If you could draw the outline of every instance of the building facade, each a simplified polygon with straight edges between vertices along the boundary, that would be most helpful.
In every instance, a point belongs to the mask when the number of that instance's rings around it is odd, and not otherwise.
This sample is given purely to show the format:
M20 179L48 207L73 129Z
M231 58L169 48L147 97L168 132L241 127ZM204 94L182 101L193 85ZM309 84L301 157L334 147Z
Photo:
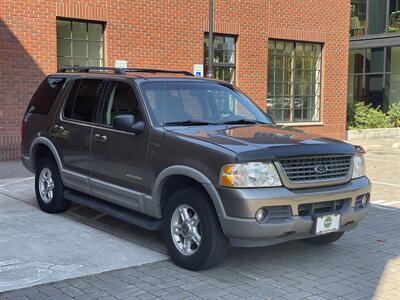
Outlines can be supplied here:
M379 107L386 112L391 104L395 103L400 101L400 0L351 0L350 35L349 76L349 101L362 101L375 107Z
M29 99L43 78L63 66L114 66L117 60L127 61L129 67L142 67L185 70L193 72L194 65L202 65L207 72L209 0L165 0L112 1L90 0L71 1L67 0L32 0L26 1L2 0L0 7L0 159L18 158L21 120ZM234 83L261 107L273 115L277 122L294 126L309 132L321 134L341 139L345 137L347 95L350 4L349 0L293 0L289 1L269 0L238 1L218 0L214 2L214 71L217 78Z

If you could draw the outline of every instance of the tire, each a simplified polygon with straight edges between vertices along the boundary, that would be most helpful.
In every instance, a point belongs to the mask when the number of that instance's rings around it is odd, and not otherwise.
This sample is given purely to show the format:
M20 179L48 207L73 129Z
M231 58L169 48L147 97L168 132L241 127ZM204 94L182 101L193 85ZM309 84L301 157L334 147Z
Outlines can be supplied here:
M223 260L227 249L228 243L227 239L224 235L213 206L205 193L195 188L184 188L174 193L168 200L164 210L164 220L163 233L165 242L172 261L177 265L186 269L193 270L201 270L210 268L215 266ZM185 239L190 241L191 246L184 248L185 234L190 236ZM186 224L186 230L183 219L185 209L189 218L184 219L191 225ZM195 240L200 241L196 244ZM180 226L178 222L182 222Z
M316 237L304 239L302 241L308 244L315 245L325 245L333 243L340 239L344 234L344 232L333 232L335 233L331 233L324 235Z
M63 196L64 188L58 167L56 163L53 159L49 158L44 158L39 161L36 169L35 176L35 188L36 196L38 203L39 207L45 212L50 213L56 213L65 212L70 206L70 201L65 200ZM50 186L54 187L47 189L48 193L43 194L39 191L46 189ZM51 196L49 193L51 189Z

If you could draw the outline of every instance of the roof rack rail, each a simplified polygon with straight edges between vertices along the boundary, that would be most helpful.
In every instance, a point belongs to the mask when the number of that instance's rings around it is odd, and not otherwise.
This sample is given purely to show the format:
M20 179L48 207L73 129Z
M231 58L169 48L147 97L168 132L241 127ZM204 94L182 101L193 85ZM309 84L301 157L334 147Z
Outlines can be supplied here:
M58 72L64 73L67 72L77 72L86 73L100 71L112 71L116 74L124 74L127 72L132 72L153 73L162 73L181 74L189 76L195 76L191 73L186 71L168 70L159 69L145 68L124 68L102 67L62 67L64 68L60 68Z
M177 74L181 74L189 76L194 76L192 73L187 71L171 70L156 69L150 68L128 68L124 69L120 69L126 72L137 72L156 73L166 73Z
M74 72L87 73L95 71L112 71L117 74L121 74L123 73L122 71L123 69L114 68L110 67L63 67L58 70L58 72L64 73L65 72Z

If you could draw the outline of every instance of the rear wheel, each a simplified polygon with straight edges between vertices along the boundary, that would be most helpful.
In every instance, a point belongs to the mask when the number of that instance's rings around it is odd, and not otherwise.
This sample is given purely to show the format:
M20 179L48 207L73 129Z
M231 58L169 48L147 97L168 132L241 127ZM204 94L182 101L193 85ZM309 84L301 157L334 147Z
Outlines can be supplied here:
M210 268L216 265L222 261L225 255L227 247L227 240L223 233L213 207L204 193L194 188L185 188L174 193L167 202L164 212L164 219L165 221L163 234L166 245L173 262L184 268L192 270L198 270Z
M324 235L316 237L304 239L302 241L309 244L316 245L325 245L330 244L337 241L338 240L344 235L344 232L333 232L335 233L331 233Z
M36 169L35 180L35 187L36 197L40 208L44 211L48 213L57 213L66 211L70 206L70 202L64 199L63 195L64 191L64 187L61 178L58 167L56 163L53 159L48 158L44 158L39 161Z

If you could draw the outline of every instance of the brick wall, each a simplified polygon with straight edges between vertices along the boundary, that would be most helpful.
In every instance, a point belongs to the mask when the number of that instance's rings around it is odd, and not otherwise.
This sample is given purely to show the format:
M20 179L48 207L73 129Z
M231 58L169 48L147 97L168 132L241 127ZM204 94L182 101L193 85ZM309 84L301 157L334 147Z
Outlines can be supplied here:
M128 61L131 67L151 67L177 69L192 71L193 64L203 64L203 37L208 28L208 1L192 0L185 1L177 0L139 0L135 1L125 0L114 1L90 0L81 1L57 0L48 1L40 0L17 1L3 0L0 3L0 153L0 159L9 159L18 157L20 122L27 103L39 83L46 74L56 71L56 17L63 17L102 21L106 23L105 35L106 57L106 66L113 66L115 59L123 59ZM290 0L239 1L217 0L215 4L215 32L237 35L237 85L262 107L266 109L268 49L268 38L323 42L322 125L301 127L306 131L327 135L338 138L344 138L345 128L345 114L347 98L347 80L349 0Z

